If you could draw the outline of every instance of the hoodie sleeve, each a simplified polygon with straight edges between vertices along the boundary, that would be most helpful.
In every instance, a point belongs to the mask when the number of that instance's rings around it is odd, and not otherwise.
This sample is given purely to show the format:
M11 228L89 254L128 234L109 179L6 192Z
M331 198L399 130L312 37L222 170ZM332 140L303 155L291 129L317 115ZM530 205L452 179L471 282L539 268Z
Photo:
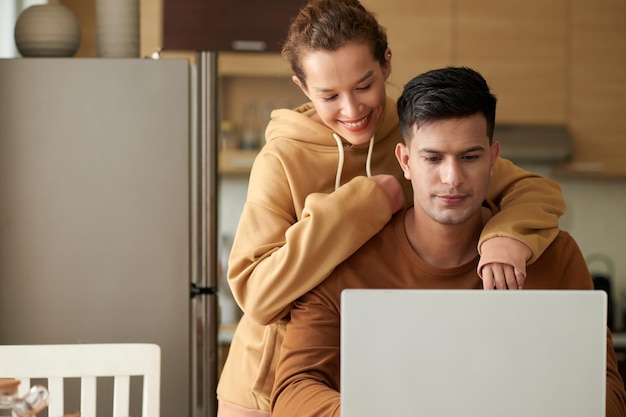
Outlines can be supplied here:
M489 220L484 228L479 241L479 251L482 255L482 246L485 241L495 237L510 237L523 243L531 249L532 253L528 263L534 262L554 240L558 233L558 220L565 210L565 203L559 184L540 175L521 169L506 159L498 158L494 168L487 197L499 207L500 211Z
M293 196L290 184L278 163L269 156L255 162L249 184L248 198L238 225L229 260L228 280L234 297L244 312L251 318L261 324L268 324L284 316L296 299L323 281L337 265L346 259L386 224L393 214L384 192L371 179L364 177L356 177L330 194L315 193L306 196L299 219L295 205L300 198Z

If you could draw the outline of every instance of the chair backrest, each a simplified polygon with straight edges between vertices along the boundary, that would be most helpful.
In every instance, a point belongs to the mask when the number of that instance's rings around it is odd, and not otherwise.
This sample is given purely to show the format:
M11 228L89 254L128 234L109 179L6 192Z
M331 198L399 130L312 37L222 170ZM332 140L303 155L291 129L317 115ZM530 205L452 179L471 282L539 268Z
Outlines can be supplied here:
M31 379L46 379L50 398L48 409L48 417L59 417L77 410L64 410L64 378L80 378L80 416L85 417L95 417L97 401L97 377L113 377L113 417L130 416L130 384L131 376L143 376L142 401L142 417L159 417L160 403L160 382L161 350L158 345L145 343L113 343L111 344L66 344L44 345L0 345L0 377L15 378L21 381L18 391L19 396L25 395L31 385Z

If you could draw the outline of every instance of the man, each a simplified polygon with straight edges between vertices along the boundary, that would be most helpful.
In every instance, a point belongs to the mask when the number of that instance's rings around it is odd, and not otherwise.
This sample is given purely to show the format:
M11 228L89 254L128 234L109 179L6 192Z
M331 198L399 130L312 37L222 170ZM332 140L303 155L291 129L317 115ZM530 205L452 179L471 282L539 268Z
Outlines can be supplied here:
M496 99L480 74L468 68L445 68L420 75L407 84L398 102L400 126L406 143L397 145L396 155L406 178L411 181L414 193L414 206L396 214L383 230L337 268L329 278L297 301L291 312L291 318L282 347L272 398L272 417L340 416L339 373L340 295L344 288L399 288L482 289L482 283L475 270L479 260L476 244L484 224L493 215L497 215L494 206L484 200L491 175L497 175L493 166L499 154L499 144L492 141L495 118ZM583 257L576 243L568 233L561 231L553 243L535 263L529 266L524 287L528 289L594 289ZM610 333L607 328L607 417L626 416L626 396L623 383L618 371Z

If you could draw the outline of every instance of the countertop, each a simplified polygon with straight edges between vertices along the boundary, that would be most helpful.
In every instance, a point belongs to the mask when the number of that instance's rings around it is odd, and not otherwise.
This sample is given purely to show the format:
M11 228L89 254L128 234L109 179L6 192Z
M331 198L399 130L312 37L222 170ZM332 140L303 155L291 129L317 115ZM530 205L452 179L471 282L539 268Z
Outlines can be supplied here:
M229 324L227 325L220 325L218 333L218 344L224 345L228 345L231 343L234 333L237 324ZM626 332L624 335L626 341Z

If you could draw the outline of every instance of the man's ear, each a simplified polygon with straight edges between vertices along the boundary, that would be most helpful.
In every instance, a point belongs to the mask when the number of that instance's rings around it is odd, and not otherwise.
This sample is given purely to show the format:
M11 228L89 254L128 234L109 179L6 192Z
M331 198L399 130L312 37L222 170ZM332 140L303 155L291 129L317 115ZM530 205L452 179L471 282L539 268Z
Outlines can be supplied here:
M409 148L406 144L401 142L396 145L395 152L396 157L399 163L404 174L405 179L411 180L409 165L410 155Z
M311 97L309 96L308 91L301 81L296 75L292 75L292 80L301 90L307 97L311 102Z

